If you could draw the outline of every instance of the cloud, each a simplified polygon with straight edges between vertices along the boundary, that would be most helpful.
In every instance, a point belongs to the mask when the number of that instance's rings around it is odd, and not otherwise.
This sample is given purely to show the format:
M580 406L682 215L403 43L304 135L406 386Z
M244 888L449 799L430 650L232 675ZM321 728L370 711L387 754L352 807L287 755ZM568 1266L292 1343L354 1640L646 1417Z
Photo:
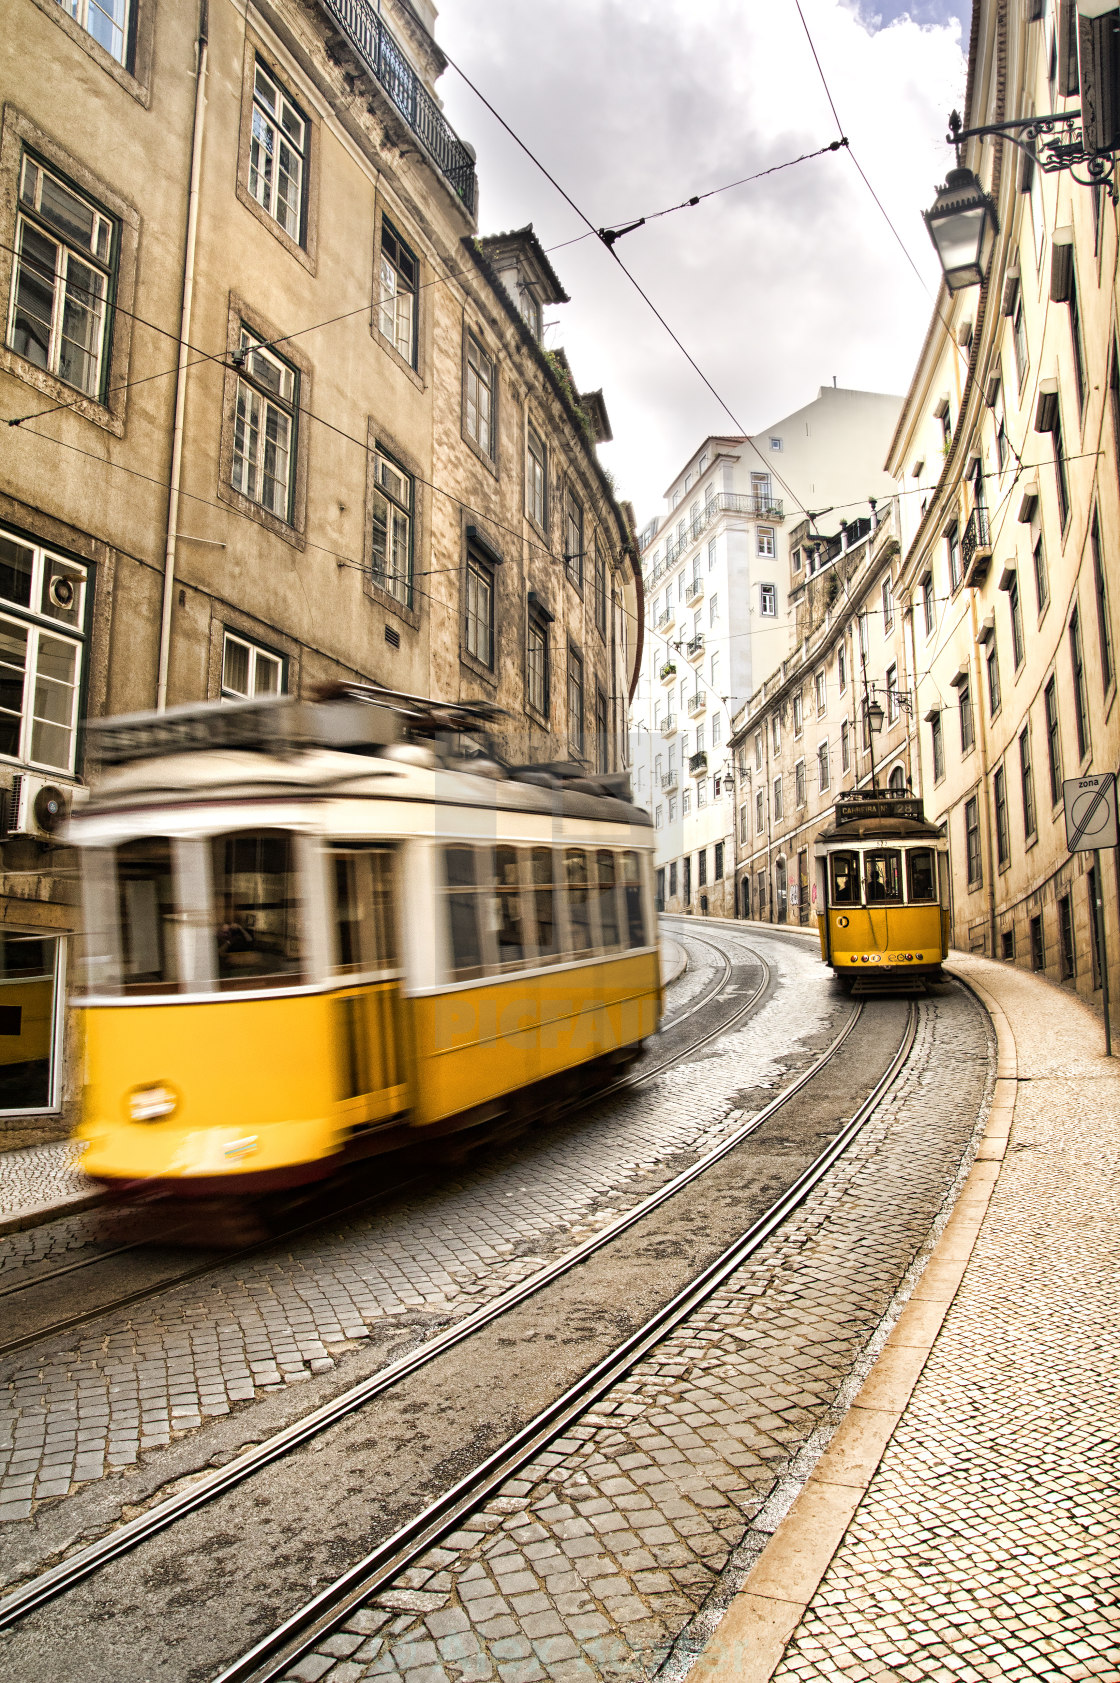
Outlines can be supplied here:
M711 0L702 10L681 0L486 0L444 0L438 38L596 225L614 225L829 143L837 130L791 0ZM930 303L848 156L839 151L659 220L625 237L616 247L744 427L755 432L806 402L835 374L841 385L904 392L928 321ZM919 216L952 160L944 141L947 112L964 94L960 23L863 16L844 0L802 0L851 147L933 291L937 264ZM663 488L701 436L733 424L644 305L600 241L590 237L553 254L573 303L550 312L582 388L604 387L616 441L601 453L643 521L657 509ZM478 147L482 232L533 222L546 247L583 235L585 226L449 69L440 85L450 121Z

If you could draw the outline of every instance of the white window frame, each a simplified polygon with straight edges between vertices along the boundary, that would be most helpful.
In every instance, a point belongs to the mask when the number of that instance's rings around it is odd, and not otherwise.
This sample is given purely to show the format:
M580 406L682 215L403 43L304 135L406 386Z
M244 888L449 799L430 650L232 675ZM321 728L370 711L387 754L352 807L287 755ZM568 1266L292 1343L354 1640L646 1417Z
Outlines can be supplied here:
M381 230L378 318L379 331L410 366L415 368L417 357L417 339L419 276L419 263L415 253L388 219L383 216Z
M530 613L527 631L527 688L529 705L542 717L549 717L549 637L547 624L538 616Z
M547 530L548 515L547 476L547 445L538 430L530 424L527 429L526 456L526 505L527 513L541 530ZM537 451L532 447L536 441ZM656 567L657 559L656 554L654 560Z
M827 684L826 675L822 668L815 675L815 691L816 709L818 718L823 716L827 709Z
M756 530L756 552L759 557L772 558L776 555L775 532L774 527L767 527L759 526Z
M21 159L11 291L7 327L7 344L17 355L95 401L103 401L112 315L111 301L117 264L118 226L93 200L73 187L65 177L25 151ZM74 201L90 214L90 239L85 247L52 221L41 205L47 183ZM20 304L21 277L50 283L50 322ZM31 343L39 344L29 332L23 347L16 340L18 316L46 331L46 344L40 357L28 354ZM84 342L63 331L78 309L88 316L88 328ZM68 345L87 363L84 380L69 377ZM55 249L48 269L46 255L32 256L29 246L36 240ZM81 269L87 278L79 279Z
M63 11L84 30L117 62L127 69L131 18L131 0L60 0Z
M496 365L476 335L468 329L465 354L464 407L464 425L467 436L490 461L494 456L494 441Z
M254 66L251 130L247 184L250 195L295 243L303 245L307 154L309 130L308 120L285 89L258 57Z
M491 568L468 552L466 587L465 637L467 652L484 666L492 670L494 659L494 577Z
M234 490L287 524L292 524L295 490L299 381L299 371L274 353L264 340L242 324L239 345L240 365L236 389L230 481ZM283 488L283 510L268 498L268 483Z
M819 743L817 751L819 791L823 793L829 790L831 779L830 756L830 744L826 739Z
M0 601L0 636L9 626L25 634L22 690L16 753L0 753L2 761L74 776L77 731L86 657L85 620L89 578L84 566L0 527L0 537L30 553L31 561L27 605L6 599ZM58 728L66 733L68 750L65 758L35 755L37 725ZM45 640L72 650L72 679L67 681L44 670L43 653ZM51 684L70 691L69 705L58 718L37 711L49 694ZM0 665L12 669L0 653ZM68 600L59 600L61 592L66 592Z
M370 537L371 577L376 585L408 608L413 606L413 519L415 498L414 479L378 445L373 452L372 526ZM379 518L384 536L379 540L377 530Z
M224 701L240 701L265 696L287 694L287 662L284 656L255 642L242 634L225 629L223 635L221 698ZM238 689L228 680L230 648L244 649L248 657L246 686L244 690ZM259 687L257 680L262 671L276 673L275 687Z
M760 616L765 617L777 617L777 587L773 584L761 584L759 588L760 592Z

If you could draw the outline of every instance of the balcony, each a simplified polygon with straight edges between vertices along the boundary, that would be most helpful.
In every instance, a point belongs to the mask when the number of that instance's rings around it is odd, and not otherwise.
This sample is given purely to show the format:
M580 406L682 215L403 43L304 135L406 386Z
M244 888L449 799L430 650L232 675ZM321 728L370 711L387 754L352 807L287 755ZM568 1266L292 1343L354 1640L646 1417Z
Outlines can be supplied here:
M677 669L675 662L667 661L660 669L660 680L663 685L668 685L672 684L676 677Z
M685 651L687 659L691 662L695 662L703 657L705 645L703 633L697 633L686 645Z
M673 624L676 616L675 609L671 608L663 610L656 620L657 628L660 632Z
M674 768L661 775L661 788L663 793L669 793L675 791L678 787L679 782L678 771Z
M694 576L686 588L685 595L685 603L690 606L701 600L704 594L704 582L700 576Z
M707 701L705 692L699 691L689 698L687 705L687 710L690 717L696 717L701 715L706 711Z
M662 721L660 727L661 734L666 738L675 734L678 728L678 719L677 715L670 713Z
M962 563L966 585L975 587L983 583L990 568L992 557L989 516L986 507L975 507L972 511L962 539L961 548Z
M385 26L369 0L322 0L322 5L344 33L367 70L383 88L391 102L468 211L473 215L476 201L476 176L473 156L451 128L437 104L421 82L393 35Z
M667 541L666 547L665 564L666 568L670 567L676 560L683 546L683 540L679 542L675 539L671 538Z
M689 772L694 777L699 777L707 774L708 764L708 757L706 751L700 750L689 757Z

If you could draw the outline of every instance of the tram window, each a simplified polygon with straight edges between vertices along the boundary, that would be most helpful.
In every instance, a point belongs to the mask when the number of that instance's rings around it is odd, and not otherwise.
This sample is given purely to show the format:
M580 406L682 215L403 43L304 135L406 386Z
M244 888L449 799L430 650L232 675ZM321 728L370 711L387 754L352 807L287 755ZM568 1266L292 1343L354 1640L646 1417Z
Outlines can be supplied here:
M902 903L902 877L901 854L895 850L865 854L865 869L866 899L868 904Z
M602 849L596 851L596 871L598 890L599 926L602 946L607 949L617 949L620 944L620 933L618 907L616 892L616 856L611 850Z
M495 851L497 907L497 920L496 925L499 967L503 968L522 962L526 955L526 935L522 908L518 850L510 846L498 846Z
M212 859L217 932L218 983L221 989L248 989L278 986L300 979L300 907L293 835L279 831L237 832L213 838Z
M168 991L177 987L180 979L176 933L176 905L171 840L160 837L139 839L120 845L116 856L121 949L121 984L124 992Z
M853 853L833 853L830 858L831 874L831 904L836 906L851 905L859 905L860 899L859 856Z
M532 886L536 952L539 959L543 961L556 956L558 951L558 937L556 925L553 853L550 847L538 847L531 850L530 869Z
M565 855L565 868L569 929L569 951L576 955L590 952L595 945L592 930L591 903L587 853L581 849L567 849Z
M622 854L622 876L627 928L627 945L631 948L639 948L647 945L640 859L636 852L628 851Z
M457 979L480 975L484 967L484 904L488 888L486 855L481 851L464 845L445 847L444 857L451 944L452 974Z
M937 881L933 851L928 849L910 849L907 854L907 876L908 898L911 903L937 901Z
M388 849L333 847L331 851L335 896L336 970L345 973L366 973L398 968L392 897L392 857Z

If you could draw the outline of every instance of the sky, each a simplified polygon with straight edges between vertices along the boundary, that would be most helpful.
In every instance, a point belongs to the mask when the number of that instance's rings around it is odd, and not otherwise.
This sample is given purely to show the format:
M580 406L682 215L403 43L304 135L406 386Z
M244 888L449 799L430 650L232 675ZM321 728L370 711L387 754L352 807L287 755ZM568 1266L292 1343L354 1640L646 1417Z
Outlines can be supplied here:
M811 400L824 383L904 394L928 324L939 271L921 216L953 160L944 138L949 110L963 102L970 0L801 0L852 153L827 154L654 221L619 240L615 250L665 316L736 418L709 392L605 248L536 168L450 68L438 84L449 121L478 152L480 234L534 224L571 299L546 311L548 346L565 348L580 390L603 389L615 439L599 453L642 525L661 509L664 490L706 433L760 430ZM826 146L838 129L792 0L528 0L442 0L436 33L441 44L596 227L613 226ZM911 266L852 162L860 162L921 276Z

